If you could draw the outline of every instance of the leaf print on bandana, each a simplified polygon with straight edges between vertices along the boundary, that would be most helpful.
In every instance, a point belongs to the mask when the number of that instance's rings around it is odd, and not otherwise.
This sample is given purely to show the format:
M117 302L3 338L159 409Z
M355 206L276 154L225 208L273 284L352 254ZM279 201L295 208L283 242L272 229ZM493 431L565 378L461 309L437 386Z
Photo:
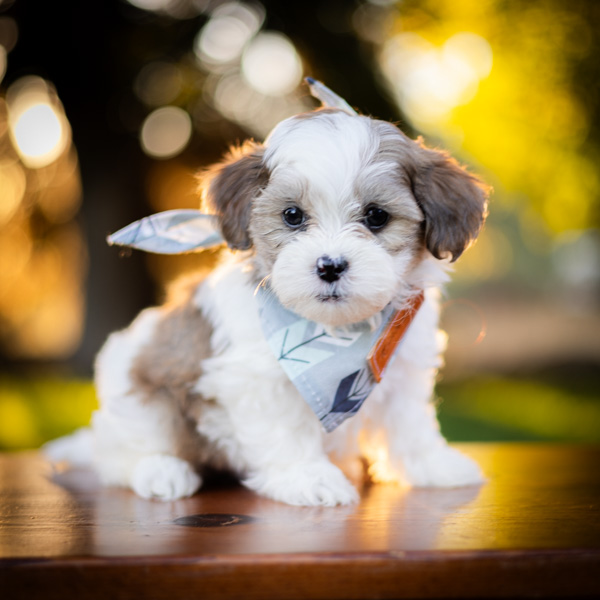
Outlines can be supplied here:
M374 380L367 369L362 369L353 373L342 379L336 392L331 412L340 413L353 413L357 411L370 393L374 384Z
M277 349L276 354L278 361L287 363L286 368L292 376L296 377L307 370L332 357L335 353L313 347L311 344L326 334L319 334L306 337L309 322L305 320L300 320L287 327L279 330L268 340L271 347Z

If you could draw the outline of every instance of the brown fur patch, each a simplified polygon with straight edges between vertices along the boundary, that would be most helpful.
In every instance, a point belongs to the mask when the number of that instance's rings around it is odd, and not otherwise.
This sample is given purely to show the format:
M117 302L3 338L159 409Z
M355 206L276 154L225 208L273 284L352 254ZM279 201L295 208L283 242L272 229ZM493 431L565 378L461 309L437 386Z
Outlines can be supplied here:
M156 390L168 390L184 410L191 389L201 373L200 362L210 355L210 340L212 329L200 311L192 302L192 295L197 286L189 283L187 289L178 292L176 300L168 303L162 308L163 313L151 341L143 350L132 365L131 375L136 387L151 397Z
M254 261L258 280L270 273L281 248L295 238L300 230L292 230L286 226L282 218L282 214L286 207L298 206L306 211L308 189L302 181L294 179L286 179L283 183L275 181L275 176L264 191L255 201L252 208L250 230L256 249Z
M171 405L173 422L166 425L179 431L177 456L196 463L201 446L199 437L195 429L195 422L199 415L202 398L193 391L193 387L202 373L201 361L210 355L210 342L212 328L192 301L193 295L198 286L199 281L190 279L181 284L166 305L162 308L163 314L151 341L136 358L130 370L130 376L134 387L139 393L144 395L147 403L162 402Z
M247 249L251 247L251 239L248 231L249 227L252 201L268 183L269 174L262 161L264 150L263 146L249 140L241 146L232 148L222 161L211 167L200 176L202 200L205 207L218 216L222 233L229 246L234 249Z
M425 243L432 254L439 259L451 256L452 262L456 260L478 235L487 215L487 200L491 189L459 165L457 161L444 152L425 148L422 144L415 143L414 163L409 168L414 195L425 215L424 234Z
M379 137L377 160L395 160L400 166L404 175L404 183L410 187L419 207L425 216L422 225L422 237L427 248L436 258L441 259L451 255L452 261L456 260L477 236L485 220L490 189L445 152L426 148L421 139L413 141L392 124L375 120L374 125Z

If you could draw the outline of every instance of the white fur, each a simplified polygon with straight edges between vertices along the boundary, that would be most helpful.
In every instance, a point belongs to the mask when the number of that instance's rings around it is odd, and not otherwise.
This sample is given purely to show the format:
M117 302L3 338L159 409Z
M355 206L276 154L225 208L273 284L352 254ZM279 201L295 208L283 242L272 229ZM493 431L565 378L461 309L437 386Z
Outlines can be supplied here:
M396 282L395 263L383 248L366 239L356 237L351 230L340 227L339 231L327 232L320 228L298 243L290 243L282 249L272 271L271 285L282 304L311 320L335 327L364 320L381 311L394 297L397 286ZM336 291L341 297L340 301L325 303L316 301L315 297L326 292L328 284L314 276L313 265L322 254L335 257L342 256L353 266L347 277L342 278L336 285Z
M273 184L287 190L292 199L302 194L310 199L311 222L306 232L281 247L267 277L282 303L305 317L333 327L371 318L391 301L400 306L414 289L426 289L426 299L403 340L396 359L359 413L330 434L324 434L318 420L278 364L262 334L254 293L256 286L254 253L238 254L223 262L197 289L192 299L212 327L211 355L201 363L202 374L193 387L205 400L196 426L206 447L204 463L236 472L248 488L273 499L297 505L343 505L358 501L357 492L327 454L343 459L367 454L373 475L381 479L398 478L411 485L455 486L480 483L483 477L476 464L448 446L440 433L431 400L435 378L446 338L438 332L438 288L447 278L447 265L424 251L419 255L408 247L392 254L355 219L363 196L375 188L379 194L392 163L372 163L377 145L368 119L337 114L326 120L285 121L267 138L265 158ZM192 466L177 456L177 434L170 416L178 408L162 402L149 403L136 389L129 370L134 359L151 340L161 314L161 308L144 311L128 329L111 335L97 360L96 381L101 405L93 420L96 467L105 483L132 487L140 496L169 500L193 494L202 482ZM330 286L315 275L314 262L321 256L344 257L351 266L335 285L340 302L324 302L318 298ZM405 218L417 222L424 217L407 189L389 180L390 204L401 198Z
M140 496L146 498L154 498L162 500L172 500L193 495L201 485L201 479L189 463L174 456L156 454L147 456L138 461L131 477L131 488Z

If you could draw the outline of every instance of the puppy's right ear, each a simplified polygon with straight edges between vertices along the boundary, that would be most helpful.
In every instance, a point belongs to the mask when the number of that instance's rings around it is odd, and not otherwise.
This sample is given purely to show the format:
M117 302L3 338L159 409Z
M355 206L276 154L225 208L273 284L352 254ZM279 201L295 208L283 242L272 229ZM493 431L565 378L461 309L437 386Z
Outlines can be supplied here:
M223 237L231 248L243 250L251 248L252 243L249 233L249 229L252 201L268 183L269 173L263 163L264 146L248 140L241 146L231 148L222 161L209 168L199 176L203 209L217 215Z

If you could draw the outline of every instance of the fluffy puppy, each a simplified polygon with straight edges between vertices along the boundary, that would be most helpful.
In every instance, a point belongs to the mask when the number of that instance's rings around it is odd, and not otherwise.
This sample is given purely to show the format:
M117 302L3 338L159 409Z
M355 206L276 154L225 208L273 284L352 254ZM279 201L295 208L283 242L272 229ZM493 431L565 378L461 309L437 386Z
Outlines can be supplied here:
M445 341L438 331L438 286L446 280L447 263L456 260L478 234L485 217L487 189L446 154L409 139L395 125L335 109L322 109L289 118L278 125L263 144L249 143L233 150L201 179L204 204L217 216L223 236L234 252L204 281L188 281L164 306L143 311L129 328L111 335L97 358L96 381L100 407L93 419L95 466L106 484L132 487L139 496L169 500L191 495L201 486L203 467L232 470L248 488L270 498L296 505L341 505L356 502L358 493L328 455L365 458L378 478L397 478L416 486L455 486L479 483L483 479L476 464L447 445L440 432L430 400ZM376 324L379 312L389 304L401 309L422 289L426 297L385 376L358 413L328 435L282 369L264 339L254 295L258 284L266 281L284 307L333 331L367 319Z

